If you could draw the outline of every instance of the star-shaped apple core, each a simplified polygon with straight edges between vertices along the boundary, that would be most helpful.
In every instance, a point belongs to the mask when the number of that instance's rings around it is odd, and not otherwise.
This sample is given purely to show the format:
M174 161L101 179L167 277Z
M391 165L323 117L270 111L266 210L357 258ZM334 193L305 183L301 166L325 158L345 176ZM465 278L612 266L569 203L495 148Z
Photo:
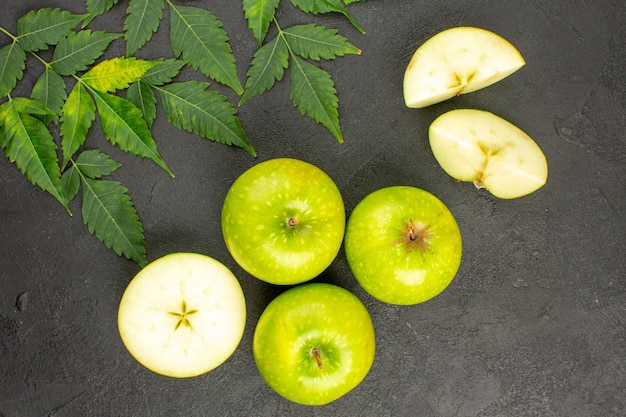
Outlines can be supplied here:
M171 312L173 311L167 312L171 315L178 317L178 320L175 326L174 331L178 330L182 326L192 329L192 325L188 317L198 312L198 309L194 309L188 310L187 305L185 300L183 298L180 312Z

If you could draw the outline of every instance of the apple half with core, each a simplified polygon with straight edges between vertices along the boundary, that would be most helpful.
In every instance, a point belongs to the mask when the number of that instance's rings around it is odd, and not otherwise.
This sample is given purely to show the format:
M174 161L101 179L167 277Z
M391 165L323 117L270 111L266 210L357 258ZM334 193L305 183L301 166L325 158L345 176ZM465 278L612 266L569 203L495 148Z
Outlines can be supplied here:
M525 61L519 51L508 41L497 34L481 28L465 26L461 26L444 30L431 37L416 50L405 71L403 88L406 107L421 108L449 99L458 95L476 91L500 81L525 65Z
M429 129L429 139L432 152L440 165L450 176L459 180L473 182L477 188L485 188L497 197L505 199L517 198L531 193L542 187L547 181L548 167L545 155L535 141L519 128L506 120L490 112L474 109L456 109L443 114L433 121Z
M147 368L158 374L180 378L192 377L208 372L225 362L234 352L242 339L246 318L246 308L243 291L238 281L228 268L218 261L205 255L190 253L173 253L158 259L144 267L129 283L120 301L118 312L118 328L123 343L133 357Z
M345 208L339 189L331 178L324 171L309 163L291 158L278 158L259 163L246 171L235 181L226 195L222 210L222 232L227 247L235 261L246 271L261 280L274 284L298 284L316 277L332 263L341 247L345 229Z
M338 399L359 385L370 370L375 354L375 335L370 315L363 303L351 292L335 285L323 283L307 283L287 290L271 301L259 318L253 337L253 354L259 371L269 386L282 396L293 402L308 405L323 405Z
M451 283L460 266L462 251L462 241L459 228L451 212L437 197L427 191L411 186L391 186L374 191L359 202L350 215L347 226L345 240L345 250L348 263L357 281L371 296L386 303L408 305L424 302L438 295Z

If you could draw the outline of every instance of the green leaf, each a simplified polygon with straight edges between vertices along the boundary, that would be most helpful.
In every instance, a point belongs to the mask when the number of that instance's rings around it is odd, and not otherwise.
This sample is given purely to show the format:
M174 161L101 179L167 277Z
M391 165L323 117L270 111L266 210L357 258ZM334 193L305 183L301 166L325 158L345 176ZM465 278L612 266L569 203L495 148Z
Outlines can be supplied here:
M248 151L251 155L256 156L254 149L248 140L238 118L236 116L236 108L226 101L224 96L214 91L207 91L208 83L201 83L193 81L169 84L162 87L155 87L159 93L167 120L178 128L183 129L208 139L223 143L240 147Z
M291 0L292 4L307 13L320 14L332 13L334 12L343 14L360 33L364 34L365 32L356 21L349 13L341 0Z
M248 23L248 26L257 42L257 43L260 48L269 28L270 23L273 19L280 0L243 0L244 15Z
M229 87L238 94L243 93L243 88L238 77L234 56L221 22L209 11L195 7L185 6L175 6L170 3L170 42L172 50L176 57L180 57L192 67L207 76Z
M41 120L27 113L23 113L19 111L13 100L3 104L0 109L0 118L3 122L2 131L4 138L4 145L7 156L11 162L16 164L22 173L33 183L53 195L69 211L61 190L60 173L56 151L57 147L50 132Z
M140 109L148 126L151 127L156 117L156 97L154 92L146 82L140 80L129 87L127 91L127 99L133 104Z
M112 41L123 36L120 34L109 33L102 31L93 32L87 29L77 32L73 32L66 37L60 40L54 51L50 65L58 74L67 76L72 75L79 71L84 71L102 55Z
M10 93L16 85L18 80L22 78L25 67L26 56L24 51L16 41L0 49L0 97L4 96Z
M104 13L112 8L112 6L116 4L119 0L86 0L87 11L90 16L90 20Z
M61 185L62 191L67 203L74 199L78 193L80 186L80 174L77 168L73 166L64 171L61 177Z
M45 104L49 109L53 111L56 116L60 116L61 114L64 103L67 98L66 85L64 79L57 73L49 67L46 67L44 71L35 84L31 93L31 98L39 101ZM48 122L56 119L54 118L47 118L43 121Z
M93 234L110 249L114 250L118 256L124 256L134 261L143 267L147 264L145 245L144 231L127 189L123 185L116 181L93 179L83 175L81 181L83 190L82 197L82 213L83 221L87 225L89 232Z
M283 37L279 36L264 45L256 51L250 65L247 75L247 79L245 89L239 103L241 105L251 98L264 92L270 89L275 83L283 78L284 72L288 65L288 49Z
M60 133L62 137L63 165L64 169L72 156L85 141L88 132L95 118L95 112L96 110L94 102L82 83L77 82L69 95L62 108Z
M167 59L160 61L160 64L153 67L148 70L141 79L144 82L154 86L170 83L179 73L185 64L185 62L177 59Z
M345 37L337 34L337 30L324 27L313 24L307 24L305 25L300 25L285 29L282 33L290 47L291 51L306 59L318 60L323 59L330 60L346 54L360 54L361 50L349 43Z
M52 9L48 8L44 8L36 11L31 11L23 16L18 20L17 27L18 40L22 48L26 51L31 51L46 50L49 45L56 45L60 40L66 36L83 20L84 16L76 15L58 8Z
M124 28L126 44L127 56L131 56L147 42L158 29L161 20L162 20L165 4L164 0L130 0L126 11L127 15L124 24Z
M146 158L150 159L166 171L172 178L174 175L158 152L156 144L153 138L140 110L127 100L101 91L92 90L93 96L97 105L98 112L105 135L110 142L124 151Z
M58 121L58 116L49 108L45 104L38 100L31 99L22 97L17 97L12 99L12 106L20 113L28 114L40 118L43 122L46 117L52 118L54 121Z
M97 179L103 176L109 175L120 167L121 164L113 160L106 154L96 149L95 149L82 152L75 161L74 166L79 169L82 174L93 179Z
M93 67L80 78L84 83L96 90L104 92L115 92L121 89L126 89L132 83L138 81L151 68L159 65L159 61L149 61L136 59L132 57L127 58L121 57L118 57L103 61Z
M290 97L296 107L303 115L307 115L323 125L333 134L339 143L343 143L343 138L340 130L338 114L338 101L334 84L330 75L325 71L294 55L292 61L291 70Z

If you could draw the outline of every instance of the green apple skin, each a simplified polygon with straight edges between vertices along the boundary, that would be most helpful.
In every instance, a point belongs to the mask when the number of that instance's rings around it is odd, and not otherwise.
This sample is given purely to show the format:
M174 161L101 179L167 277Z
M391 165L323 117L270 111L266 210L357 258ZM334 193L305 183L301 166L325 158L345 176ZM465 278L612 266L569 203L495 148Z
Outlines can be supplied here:
M332 179L323 171L310 163L290 158L278 158L259 163L246 171L235 181L226 195L222 210L222 232L227 247L235 261L247 272L259 279L273 284L288 285L301 283L316 277L332 263L341 247L345 229L345 209L341 193Z
M409 305L425 302L442 292L452 281L460 266L462 254L462 242L460 230L451 212L437 197L427 191L411 186L391 186L374 191L359 202L350 215L347 226L345 240L345 250L348 263L357 281L373 297L390 304Z
M120 300L118 311L118 328L123 344L137 361L157 374L178 378L189 378L208 372L219 366L232 356L242 339L246 322L246 306L243 291L237 279L227 267L220 262L205 255L193 253L173 253L155 260L142 269L129 283Z
M335 285L323 283L307 283L289 289L274 299L266 308L257 323L253 339L253 354L259 371L269 386L282 396L293 402L308 405L324 405L342 397L362 382L372 366L375 354L375 336L370 314L362 302L351 292Z
M544 153L534 140L523 131L508 121L490 112L476 109L455 109L442 114L433 121L429 128L429 143L434 156L445 172L452 177L461 181L473 182L477 188L485 188L495 196L504 199L514 199L530 194L546 184L548 176L548 165Z

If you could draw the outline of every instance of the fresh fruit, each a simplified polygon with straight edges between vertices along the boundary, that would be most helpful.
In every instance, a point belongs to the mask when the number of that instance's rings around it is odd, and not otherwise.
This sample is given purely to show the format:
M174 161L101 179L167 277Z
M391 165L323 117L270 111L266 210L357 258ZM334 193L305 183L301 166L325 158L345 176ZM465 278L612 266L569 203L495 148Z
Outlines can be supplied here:
M158 259L147 265L131 280L120 301L118 313L118 327L122 341L133 357L144 366L159 374L179 378L192 377L208 372L225 362L234 352L242 339L246 317L246 308L243 291L238 281L228 268L218 261L205 255L189 253L173 253Z
M253 336L253 354L260 373L271 388L292 402L309 405L320 405L329 403L346 394L362 382L372 365L375 353L375 338L373 325L367 309L354 294L338 286L322 283L307 283L285 291L271 302L260 316Z
M462 26L442 31L430 38L417 49L407 67L404 77L404 99L407 107L416 108L425 107L451 98L461 94L472 92L496 83L521 68L526 63L519 51L508 41L499 35L481 28Z
M345 250L348 263L357 281L372 296L386 303L409 305L427 301L442 292L452 281L460 266L462 251L462 241L460 231L452 214L440 200L429 192L410 186L391 186L374 191L359 202L350 215L347 226L345 240Z
M339 189L330 177L320 169L309 163L294 159L280 158L266 161L256 165L245 172L235 181L225 197L222 212L222 229L226 246L237 263L247 272L261 280L274 284L295 284L307 281L317 276L331 264L340 249L345 229L345 208Z
M462 181L471 181L479 188L484 187L498 198L509 199L523 196L536 191L547 182L548 168L546 158L539 146L527 134L511 123L487 111L472 109L459 109L447 112L435 119L429 129L430 146L437 161L450 176Z

